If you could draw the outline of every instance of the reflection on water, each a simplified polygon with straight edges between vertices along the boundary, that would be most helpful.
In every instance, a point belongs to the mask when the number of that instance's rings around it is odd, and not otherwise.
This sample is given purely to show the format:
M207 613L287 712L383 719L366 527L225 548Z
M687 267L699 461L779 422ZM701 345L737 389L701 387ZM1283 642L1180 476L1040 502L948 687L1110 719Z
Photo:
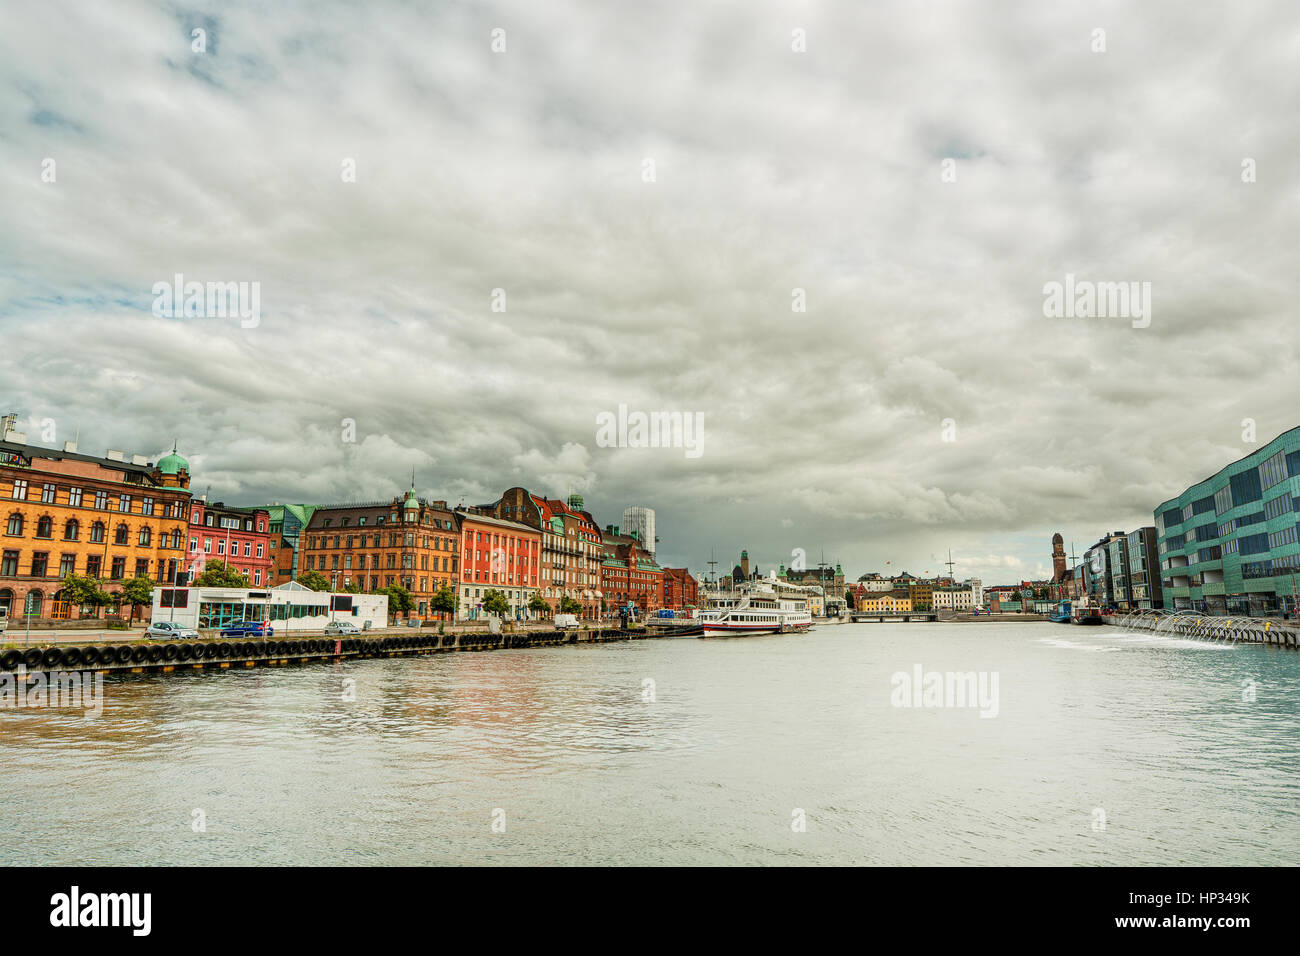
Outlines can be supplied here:
M1300 850L1300 653L1046 624L862 625L822 628L809 635L726 641L655 641L107 680L103 717L84 721L79 711L1 710L7 774L0 826L22 838L6 840L0 863L316 864L525 863L810 863L1292 864ZM997 672L1000 701L995 720L963 708L891 707L891 675L920 666L928 672ZM493 810L504 810L505 832L493 832ZM806 814L806 833L790 826L796 809ZM207 832L193 830L196 809L203 812Z

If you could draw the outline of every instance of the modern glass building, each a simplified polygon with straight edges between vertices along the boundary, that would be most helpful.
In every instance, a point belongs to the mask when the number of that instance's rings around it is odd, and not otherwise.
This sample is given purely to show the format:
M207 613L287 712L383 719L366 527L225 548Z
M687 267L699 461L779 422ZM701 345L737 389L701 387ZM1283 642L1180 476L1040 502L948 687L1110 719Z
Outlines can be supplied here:
M1294 611L1300 562L1297 528L1300 507L1300 426L1284 433L1259 449L1159 506L1154 513L1166 609L1187 608L1227 614L1260 614Z

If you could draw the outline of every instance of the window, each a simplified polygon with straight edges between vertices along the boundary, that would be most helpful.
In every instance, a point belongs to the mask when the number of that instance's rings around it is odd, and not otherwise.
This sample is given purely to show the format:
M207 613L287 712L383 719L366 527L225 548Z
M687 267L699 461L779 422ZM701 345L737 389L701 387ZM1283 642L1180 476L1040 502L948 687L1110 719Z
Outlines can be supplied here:
M11 577L17 576L18 572L18 564L19 552L16 550L5 550L0 561L0 575Z
M11 536L20 536L23 534L24 520L23 515L19 513L14 513L9 516L6 533Z
M32 556L31 573L33 576L42 577L47 574L48 566L48 552L34 552Z
M101 555L88 555L87 559L86 574L91 577L98 578L101 572Z
M61 554L59 573L59 578L65 578L70 574L75 572L76 554Z
M1259 500L1262 495L1262 490L1258 468L1249 470L1230 477L1230 487L1234 506Z
M118 511L122 513L129 513L131 510L131 496L129 495L123 494L119 496Z
M79 522L75 519L70 519L65 522L64 537L65 540L77 540L79 536Z
M141 514L150 516L154 514L154 499L150 497L142 498L141 509Z
M226 544L224 539L219 539L217 543L217 555L225 555L226 551Z
M41 501L44 503L55 503L56 499L56 485L52 483L43 483Z
M148 571L149 559L145 558L140 558L136 560L135 567L135 576L140 577L148 577Z
M203 550L204 554L210 554L212 549L212 540L209 538L205 538L203 544Z
M27 500L28 481L25 479L15 479L13 482L13 488L11 497L15 500Z
M105 535L106 529L104 523L96 521L92 526L90 540L92 543L102 543L105 539Z
M118 525L115 531L115 536L114 543L120 545L127 545L129 536L129 529L127 525L123 523Z
M111 580L122 580L125 576L125 566L126 558L121 556L112 558L111 573Z
M108 493L105 491L95 491L95 504L94 506L96 510L108 510Z
M43 516L38 519L38 523L35 536L38 538L52 538L52 519L48 516Z
M1289 492L1287 492L1278 497L1265 502L1264 513L1266 519L1271 519L1279 517L1292 511L1292 498Z
M68 504L72 507L80 507L82 503L83 490L79 487L73 487L69 489L69 497Z
M139 532L138 541L140 546L146 547L151 545L152 531L149 526L142 526Z
M1242 555L1261 553L1269 550L1269 535L1265 533L1261 533L1238 539L1239 550Z
M1289 527L1269 535L1269 550L1278 549L1297 542L1296 527L1293 525Z
M1279 451L1262 463L1259 467L1260 482L1263 490L1268 490L1288 477L1288 471L1285 451Z

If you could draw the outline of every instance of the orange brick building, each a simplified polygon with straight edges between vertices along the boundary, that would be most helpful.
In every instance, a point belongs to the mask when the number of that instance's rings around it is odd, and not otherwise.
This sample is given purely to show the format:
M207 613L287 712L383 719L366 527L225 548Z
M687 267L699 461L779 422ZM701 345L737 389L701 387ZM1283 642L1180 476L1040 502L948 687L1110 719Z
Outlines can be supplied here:
M314 570L326 575L335 591L357 586L367 593L399 583L410 592L416 604L410 616L430 618L436 615L429 605L431 599L444 585L454 593L459 591L461 537L457 518L444 501L433 501L417 498L413 489L403 498L369 504L317 507L299 537L299 574Z
M188 463L175 450L155 464L140 455L127 456L111 449L103 458L80 454L74 442L66 443L62 451L30 445L7 418L0 443L0 607L16 620L29 611L34 619L73 619L98 615L98 609L75 607L59 583L71 572L100 579L109 594L119 594L126 579L144 575L157 583L170 582L185 562L190 503ZM139 607L136 614L148 614L148 607ZM111 605L108 614L117 615L119 608Z

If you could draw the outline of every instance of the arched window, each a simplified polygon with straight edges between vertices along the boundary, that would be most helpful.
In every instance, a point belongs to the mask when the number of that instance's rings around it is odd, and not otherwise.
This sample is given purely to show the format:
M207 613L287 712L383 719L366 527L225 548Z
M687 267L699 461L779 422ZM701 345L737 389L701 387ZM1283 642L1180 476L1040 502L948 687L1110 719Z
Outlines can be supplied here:
M90 534L90 542L102 543L105 539L105 526L103 522L96 521L92 526Z
M70 519L65 523L64 540L77 540L79 536L79 522L75 519Z
M151 543L152 530L147 524L140 529L139 536L139 546L149 546Z
M40 618L44 599L43 592L39 590L33 590L27 595L26 604L26 609L33 616Z
M52 519L48 516L43 516L38 519L38 523L36 533L36 537L41 538L48 538L52 537Z
M115 531L115 544L124 545L128 544L129 531L128 526L124 523L118 525Z
M14 536L23 535L24 519L22 514L15 512L9 516L6 534Z

